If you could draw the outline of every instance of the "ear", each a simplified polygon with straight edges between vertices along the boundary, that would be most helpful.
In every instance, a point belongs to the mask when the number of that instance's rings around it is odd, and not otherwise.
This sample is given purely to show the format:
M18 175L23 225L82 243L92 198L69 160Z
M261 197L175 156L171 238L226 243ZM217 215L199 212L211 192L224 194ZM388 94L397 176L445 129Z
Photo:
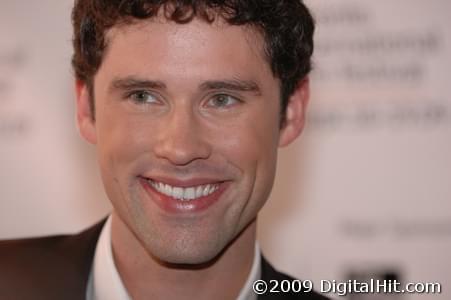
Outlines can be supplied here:
M310 94L309 79L307 76L306 78L299 82L299 83L295 90L289 98L286 110L285 117L285 121L281 129L279 139L279 147L283 147L288 145L292 143L301 133L304 127L305 121L306 110Z
M87 141L92 144L96 144L97 141L95 123L95 119L92 113L90 99L91 96L88 89L87 84L79 80L76 80L75 86L76 92L76 100L77 122L78 128L81 135Z

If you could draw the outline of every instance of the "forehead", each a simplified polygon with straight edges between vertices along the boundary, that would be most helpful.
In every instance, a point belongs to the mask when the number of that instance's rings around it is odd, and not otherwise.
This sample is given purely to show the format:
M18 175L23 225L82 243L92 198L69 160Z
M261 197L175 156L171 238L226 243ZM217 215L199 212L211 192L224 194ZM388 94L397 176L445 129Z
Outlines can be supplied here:
M246 43L249 48L257 54L264 56L264 41L263 36L260 31L255 26L247 25L231 25L221 18L219 16L211 23L199 18L195 18L190 22L182 24L171 21L161 16L158 16L151 19L143 20L137 20L127 23L121 23L113 27L106 32L107 45L118 39L141 40L159 39L162 44L168 41L186 42L187 45L190 42L205 42L214 43L231 42Z
M179 24L159 18L141 21L130 24L116 26L109 30L106 35L107 47L101 68L115 68L107 71L114 73L119 70L126 72L140 72L153 73L158 72L159 76L174 74L181 76L188 74L192 77L205 75L218 77L232 75L257 76L263 74L272 74L264 49L264 40L262 35L257 29L247 26L238 26L230 25L221 20L215 21L211 24L196 18L186 24Z

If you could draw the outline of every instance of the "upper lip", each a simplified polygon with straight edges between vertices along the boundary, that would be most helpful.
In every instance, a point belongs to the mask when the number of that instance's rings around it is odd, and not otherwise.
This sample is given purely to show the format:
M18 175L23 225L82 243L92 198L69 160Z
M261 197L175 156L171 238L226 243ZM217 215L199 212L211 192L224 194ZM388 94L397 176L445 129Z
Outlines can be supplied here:
M180 179L168 177L160 176L150 176L142 175L144 176L140 176L145 179L149 179L156 182L160 182L171 186L180 187L190 187L211 184L218 184L223 182L226 180L216 178L208 177L195 177L187 179Z

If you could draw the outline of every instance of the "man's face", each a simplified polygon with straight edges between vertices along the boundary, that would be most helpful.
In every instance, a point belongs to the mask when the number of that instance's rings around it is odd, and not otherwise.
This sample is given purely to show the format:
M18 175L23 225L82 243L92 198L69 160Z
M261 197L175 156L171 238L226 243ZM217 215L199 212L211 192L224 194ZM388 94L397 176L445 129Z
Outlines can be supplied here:
M108 34L108 48L94 81L95 121L89 121L86 107L87 87L81 86L78 97L79 121L82 134L97 147L101 173L107 194L119 218L149 252L160 260L172 263L203 263L212 259L255 220L258 212L268 197L273 184L278 144L290 142L295 137L279 129L280 97L280 81L274 77L264 56L262 37L253 30L242 26L231 26L218 22L210 25L196 19L185 26L157 19L113 28Z

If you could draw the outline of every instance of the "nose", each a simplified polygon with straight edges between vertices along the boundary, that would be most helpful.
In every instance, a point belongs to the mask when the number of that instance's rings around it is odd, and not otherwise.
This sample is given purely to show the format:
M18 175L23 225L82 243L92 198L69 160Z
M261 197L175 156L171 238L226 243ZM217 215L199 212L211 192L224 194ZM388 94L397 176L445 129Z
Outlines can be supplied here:
M208 140L208 137L204 135L205 131L198 116L190 109L179 109L173 111L167 115L159 128L158 136L158 140L154 148L154 152L157 157L161 159L165 159L175 165L183 166L199 159L207 159L211 153L211 145Z

